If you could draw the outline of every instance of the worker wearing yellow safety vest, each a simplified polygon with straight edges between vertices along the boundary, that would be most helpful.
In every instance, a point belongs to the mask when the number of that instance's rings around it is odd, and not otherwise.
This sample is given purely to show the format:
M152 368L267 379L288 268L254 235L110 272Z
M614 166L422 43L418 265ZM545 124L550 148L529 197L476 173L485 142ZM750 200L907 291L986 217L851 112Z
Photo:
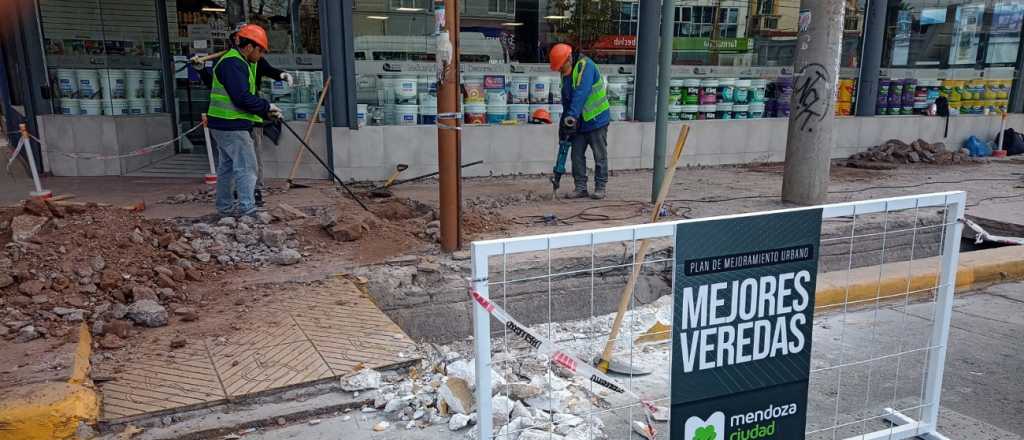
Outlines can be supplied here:
M608 179L607 131L610 119L610 106L606 94L606 84L596 64L591 59L576 52L568 44L560 43L553 46L549 53L550 69L562 73L562 98L563 112L559 126L561 138L571 140L571 166L575 189L567 198L585 198L602 199L606 196L605 192ZM587 179L586 150L590 146L594 160L595 179L594 191L588 194Z
M257 64L264 54L269 51L269 42L265 31L259 25L246 25L237 32L238 45L223 55L214 66L208 113L209 129L219 153L217 168L216 207L221 216L250 215L256 212L254 194L257 177L257 165L253 140L250 133L254 123L259 124L266 118L280 118L281 112L280 108L257 95ZM234 191L238 194L237 207L233 195Z

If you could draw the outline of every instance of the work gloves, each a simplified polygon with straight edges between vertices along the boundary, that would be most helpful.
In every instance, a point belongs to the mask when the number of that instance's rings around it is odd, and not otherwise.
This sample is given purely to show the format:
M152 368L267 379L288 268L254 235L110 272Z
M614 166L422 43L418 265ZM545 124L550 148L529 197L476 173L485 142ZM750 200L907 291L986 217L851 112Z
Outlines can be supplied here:
M189 65L196 71L200 71L205 68L205 61L202 56L196 55L188 60Z
M279 120L283 119L283 113L280 107L275 104L271 103L269 108L268 115L271 119Z
M290 73L286 72L282 72L279 79L286 82L290 88L291 87L294 86L294 78Z

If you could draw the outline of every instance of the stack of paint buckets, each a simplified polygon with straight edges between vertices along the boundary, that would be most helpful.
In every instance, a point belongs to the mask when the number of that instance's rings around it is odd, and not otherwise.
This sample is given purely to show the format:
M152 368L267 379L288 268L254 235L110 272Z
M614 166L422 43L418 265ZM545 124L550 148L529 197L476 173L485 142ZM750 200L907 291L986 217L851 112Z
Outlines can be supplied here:
M851 116L854 102L855 92L856 80L852 79L840 79L838 85L836 98L835 113L836 116Z
M163 90L160 70L116 69L56 69L56 82L60 97L60 113L67 115L103 115L114 116L137 115L163 112Z
M316 104L323 89L323 77L321 71L289 71L293 79L293 84L280 80L264 79L260 89L262 96L274 103L281 109L284 120L293 121L308 121L314 118L313 113L316 109ZM326 116L326 109L321 106L319 120L323 120Z

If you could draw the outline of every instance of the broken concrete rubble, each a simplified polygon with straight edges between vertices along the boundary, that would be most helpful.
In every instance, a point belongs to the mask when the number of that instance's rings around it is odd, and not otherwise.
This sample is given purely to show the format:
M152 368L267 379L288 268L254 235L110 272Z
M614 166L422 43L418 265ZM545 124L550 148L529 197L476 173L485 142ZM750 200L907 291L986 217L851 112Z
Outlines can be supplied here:
M49 220L47 217L43 217L30 215L20 215L12 218L10 225L12 241L17 242L24 242L33 238Z
M447 404L448 408L454 413L469 414L475 411L476 405L475 397L464 379L449 377L447 381L442 385L438 391L438 398Z
M168 315L166 309L157 302L153 300L148 300L144 299L132 303L128 308L126 316L130 319L138 324L148 327L158 327L167 325L168 319Z
M341 379L341 385L342 389L350 392L381 388L382 381L382 377L381 373L371 369L363 369L354 375Z

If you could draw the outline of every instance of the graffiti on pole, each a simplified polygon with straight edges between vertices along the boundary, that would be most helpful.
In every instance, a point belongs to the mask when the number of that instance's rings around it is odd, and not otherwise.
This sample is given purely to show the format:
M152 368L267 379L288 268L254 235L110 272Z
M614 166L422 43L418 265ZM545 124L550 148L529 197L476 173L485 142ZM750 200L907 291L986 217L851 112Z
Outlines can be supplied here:
M796 75L795 99L794 120L798 122L800 131L813 132L818 123L822 121L828 113L831 105L831 97L828 80L829 72L822 64L812 63L804 66Z

